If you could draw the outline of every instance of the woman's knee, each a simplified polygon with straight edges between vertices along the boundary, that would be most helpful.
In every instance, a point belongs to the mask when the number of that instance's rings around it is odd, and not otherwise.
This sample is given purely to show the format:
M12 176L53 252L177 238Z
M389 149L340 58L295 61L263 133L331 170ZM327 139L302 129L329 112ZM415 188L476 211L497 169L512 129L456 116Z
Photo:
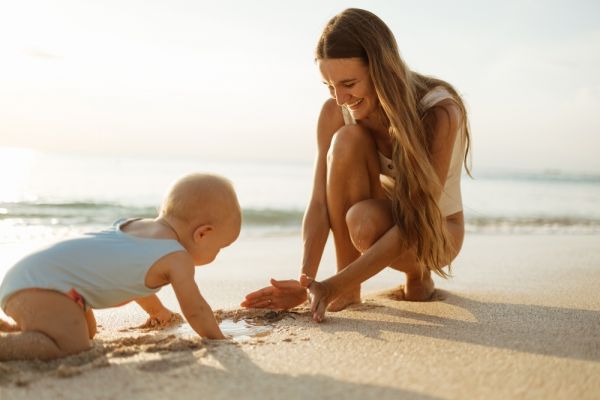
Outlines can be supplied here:
M374 141L368 131L364 128L358 125L345 125L334 134L328 153L327 159L329 164L335 163L353 161L360 157L364 156L366 151L374 151L375 147Z
M388 230L393 226L393 222L389 206L385 200L368 199L354 204L348 211L346 215L346 221L351 239L354 245L359 251L364 252L384 234Z

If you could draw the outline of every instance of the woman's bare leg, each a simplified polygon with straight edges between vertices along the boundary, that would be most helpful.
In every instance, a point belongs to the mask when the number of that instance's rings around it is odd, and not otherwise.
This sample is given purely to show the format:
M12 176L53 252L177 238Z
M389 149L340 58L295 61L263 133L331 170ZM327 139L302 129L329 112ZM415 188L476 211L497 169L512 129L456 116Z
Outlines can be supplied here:
M13 295L6 304L6 313L15 320L21 331L16 333L0 334L0 361L20 359L39 359L46 360L62 357L89 349L90 345L88 326L83 310L74 302L65 295L58 292L47 290L24 290Z
M363 253L394 225L390 201L386 199L369 199L356 204L347 212L347 223L354 246ZM417 262L415 253L411 250L406 250L389 266L406 274L406 281L403 291L395 294L397 298L413 301L422 301L430 299L434 289L434 283L429 270L421 268ZM461 212L447 218L447 228L450 234L455 250L452 259L457 255L462 245L464 234L464 220Z
M351 241L346 222L346 212L355 204L366 199L381 196L383 192L379 180L379 164L376 146L368 131L357 125L350 125L341 128L334 137L328 156L327 197L328 212L335 245L337 266L339 272L357 258L360 254ZM360 285L349 288L329 305L329 311L338 311L351 304L360 303Z

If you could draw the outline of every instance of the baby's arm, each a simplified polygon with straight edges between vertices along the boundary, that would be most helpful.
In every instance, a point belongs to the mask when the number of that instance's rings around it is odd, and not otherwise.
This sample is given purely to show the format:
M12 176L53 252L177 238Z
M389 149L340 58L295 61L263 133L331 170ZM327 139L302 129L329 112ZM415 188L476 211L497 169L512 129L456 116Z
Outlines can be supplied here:
M144 325L143 323L142 327L152 327L158 325L165 325L169 323L175 314L163 305L158 297L154 294L148 296L135 299L136 303L149 314L149 318Z
M212 339L226 339L221 331L215 318L211 308L202 296L194 280L194 276L195 268L189 255L182 253L181 258L178 258L179 262L172 264L169 274L169 279L173 288L185 318L190 325L200 336Z

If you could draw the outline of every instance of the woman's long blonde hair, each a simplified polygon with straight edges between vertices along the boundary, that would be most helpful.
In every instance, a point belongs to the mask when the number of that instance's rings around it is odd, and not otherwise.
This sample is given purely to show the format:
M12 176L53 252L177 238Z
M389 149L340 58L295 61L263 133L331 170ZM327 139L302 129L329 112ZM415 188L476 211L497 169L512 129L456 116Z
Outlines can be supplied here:
M419 111L418 103L428 91L437 86L443 86L451 93L462 112L462 125L466 149L464 163L466 169L470 174L467 160L470 144L467 116L463 101L454 88L446 82L411 71L402 60L393 34L383 21L371 12L365 10L350 8L332 18L326 26L319 40L316 51L316 59L341 58L361 58L368 67L379 102L380 111L387 121L393 144L392 160L396 170L403 171L394 178L396 182L392 200L394 220L406 241L406 247L414 247L419 264L444 277L449 276L442 268L449 263L453 250L446 224L435 197L440 190L440 182L430 158L431 130L424 126L423 119L425 111Z

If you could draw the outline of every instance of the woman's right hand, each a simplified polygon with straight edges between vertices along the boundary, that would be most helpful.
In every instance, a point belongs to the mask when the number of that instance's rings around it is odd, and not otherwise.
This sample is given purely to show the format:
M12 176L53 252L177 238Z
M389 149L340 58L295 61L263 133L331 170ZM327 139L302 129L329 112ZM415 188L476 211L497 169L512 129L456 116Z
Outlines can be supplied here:
M307 300L306 288L301 286L299 281L295 280L279 280L271 279L271 286L266 287L246 295L244 300L241 304L242 307L249 308L264 308L278 310L286 310L298 306Z
M313 280L308 288L310 293L309 298L313 320L319 323L323 321L325 317L325 313L327 308L329 304L332 300L332 295L330 287L324 282L318 282Z

